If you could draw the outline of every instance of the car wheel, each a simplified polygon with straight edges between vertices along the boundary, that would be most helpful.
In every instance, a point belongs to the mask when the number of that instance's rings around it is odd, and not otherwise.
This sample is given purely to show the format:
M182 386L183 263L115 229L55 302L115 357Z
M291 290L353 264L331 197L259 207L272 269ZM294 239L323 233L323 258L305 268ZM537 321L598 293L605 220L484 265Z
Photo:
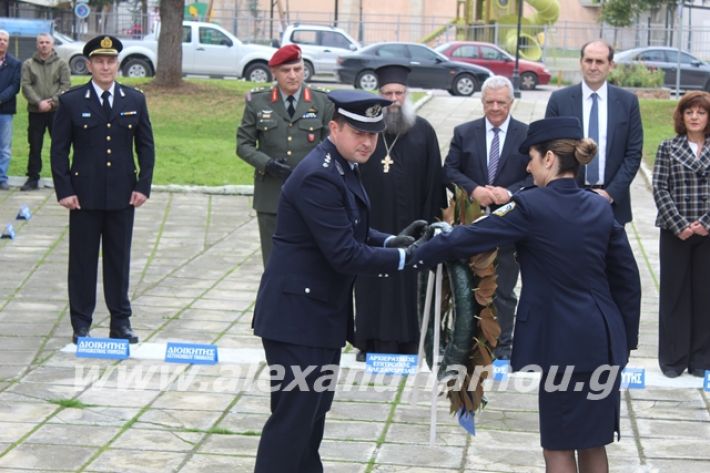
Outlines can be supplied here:
M476 79L472 76L468 74L461 74L454 79L451 91L452 95L463 96L471 96L477 89L477 84Z
M538 78L536 74L532 72L526 72L520 75L520 90L533 90L537 87L538 83Z
M76 55L70 59L69 63L71 74L76 75L87 75L89 71L86 63L86 58L82 55Z
M354 86L359 89L370 90L375 90L378 86L378 82L377 77L374 71L370 70L364 70L359 73L356 78Z
M248 81L262 83L271 81L271 74L269 68L263 63L254 63L249 65L246 69L244 73L244 79Z
M122 72L125 77L151 77L153 74L153 72L149 62L143 59L136 58L132 58L127 60L124 64L122 68Z
M315 73L314 70L313 66L310 62L304 61L304 79L306 82L310 82Z

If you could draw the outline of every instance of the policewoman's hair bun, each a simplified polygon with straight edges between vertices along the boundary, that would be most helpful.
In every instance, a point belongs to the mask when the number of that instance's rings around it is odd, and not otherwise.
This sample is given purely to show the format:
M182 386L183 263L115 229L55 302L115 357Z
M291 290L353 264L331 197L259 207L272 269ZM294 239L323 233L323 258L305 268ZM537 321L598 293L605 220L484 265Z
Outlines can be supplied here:
M574 152L574 156L577 162L583 165L587 164L593 159L597 152L597 145L592 139L588 138L583 138L576 144Z

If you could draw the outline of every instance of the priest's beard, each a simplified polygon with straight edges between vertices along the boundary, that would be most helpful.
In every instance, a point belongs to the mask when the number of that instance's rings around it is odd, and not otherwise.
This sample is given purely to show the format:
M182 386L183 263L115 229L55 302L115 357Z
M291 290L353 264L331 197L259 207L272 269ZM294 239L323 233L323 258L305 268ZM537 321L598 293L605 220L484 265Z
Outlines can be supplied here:
M403 103L400 107L395 107L391 106L384 109L385 132L392 135L405 134L414 126L416 119L416 111L409 97L406 97Z

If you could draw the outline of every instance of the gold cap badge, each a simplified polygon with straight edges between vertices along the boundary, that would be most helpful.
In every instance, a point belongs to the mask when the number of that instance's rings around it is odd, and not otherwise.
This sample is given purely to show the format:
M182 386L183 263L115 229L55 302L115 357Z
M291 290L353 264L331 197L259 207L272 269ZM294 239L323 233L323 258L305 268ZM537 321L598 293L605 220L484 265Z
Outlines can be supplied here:
M105 49L109 49L112 48L113 44L111 39L107 36L103 38L100 43L101 48Z

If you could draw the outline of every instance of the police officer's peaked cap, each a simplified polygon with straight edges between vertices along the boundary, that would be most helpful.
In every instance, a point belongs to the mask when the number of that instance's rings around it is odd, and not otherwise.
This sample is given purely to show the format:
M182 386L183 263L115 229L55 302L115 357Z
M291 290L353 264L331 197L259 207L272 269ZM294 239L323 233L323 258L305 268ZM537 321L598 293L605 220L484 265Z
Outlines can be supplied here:
M90 57L98 55L117 56L122 50L123 46L120 40L114 36L106 35L101 35L93 38L86 43L83 49L83 56Z
M527 154L531 146L559 139L581 139L584 137L580 122L577 117L569 116L553 117L547 118L530 123L526 138L519 148L519 152L523 154Z
M385 127L383 119L383 108L393 103L391 101L364 91L335 90L329 93L328 97L335 105L335 111L346 119L347 122L354 128L358 130L371 133L375 133L383 131Z
M285 64L289 64L297 62L302 59L302 55L301 50L299 46L295 44L288 44L278 49L273 55L270 60L268 64L270 67L274 67L279 66Z
M408 66L393 64L391 65L385 65L377 68L375 71L378 81L380 87L386 84L395 83L401 84L406 86L408 83L408 76L411 70Z

